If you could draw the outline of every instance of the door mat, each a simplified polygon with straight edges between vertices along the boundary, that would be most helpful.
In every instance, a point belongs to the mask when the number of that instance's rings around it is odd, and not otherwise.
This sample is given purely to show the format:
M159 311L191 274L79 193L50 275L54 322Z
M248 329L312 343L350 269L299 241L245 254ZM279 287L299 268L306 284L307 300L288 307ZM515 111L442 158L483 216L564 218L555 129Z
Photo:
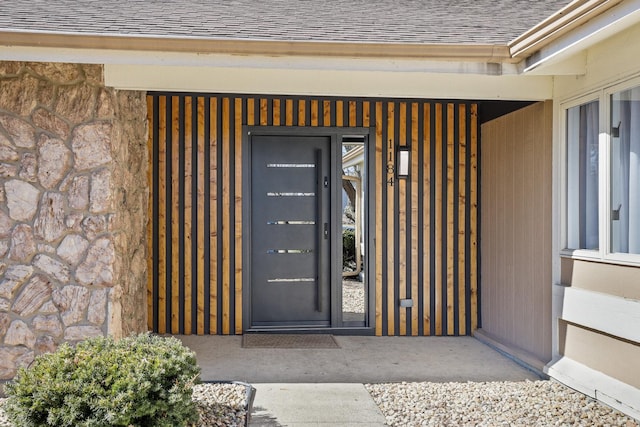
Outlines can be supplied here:
M295 349L327 349L340 348L332 335L324 334L244 334L242 341L242 348L272 348Z

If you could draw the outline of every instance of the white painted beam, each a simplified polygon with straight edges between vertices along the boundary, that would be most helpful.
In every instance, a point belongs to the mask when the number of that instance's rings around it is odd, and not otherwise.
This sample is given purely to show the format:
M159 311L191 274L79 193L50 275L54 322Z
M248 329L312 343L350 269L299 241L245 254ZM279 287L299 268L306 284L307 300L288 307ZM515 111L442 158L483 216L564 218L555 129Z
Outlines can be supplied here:
M384 97L448 99L543 100L552 98L553 82L550 76L496 76L441 73L389 71L287 69L215 67L162 66L105 64L105 83L110 87L133 90L237 93L292 95Z

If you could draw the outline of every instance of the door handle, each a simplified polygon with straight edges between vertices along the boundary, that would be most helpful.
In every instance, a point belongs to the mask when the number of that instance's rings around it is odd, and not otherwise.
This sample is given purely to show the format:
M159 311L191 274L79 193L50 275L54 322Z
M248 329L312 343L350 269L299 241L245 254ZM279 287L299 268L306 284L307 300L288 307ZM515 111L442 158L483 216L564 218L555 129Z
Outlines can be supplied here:
M322 312L322 284L324 281L324 271L322 259L322 240L328 238L328 224L325 222L323 227L321 227L323 212L323 189L328 186L328 179L323 175L322 160L322 150L317 148L316 153L317 190L316 192L316 224L318 231L318 235L316 245L316 263L317 267L316 294L316 312Z

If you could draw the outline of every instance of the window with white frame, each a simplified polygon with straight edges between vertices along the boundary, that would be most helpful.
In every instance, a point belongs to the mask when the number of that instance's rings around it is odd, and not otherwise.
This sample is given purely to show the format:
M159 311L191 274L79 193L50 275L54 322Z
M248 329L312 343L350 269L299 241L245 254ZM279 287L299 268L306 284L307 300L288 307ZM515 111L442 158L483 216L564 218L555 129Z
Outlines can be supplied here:
M611 212L610 237L610 252L615 253L621 253L640 254L640 85L632 88L616 92L610 95L611 134L610 143L610 208Z
M598 95L585 100L564 105L565 141L565 228L565 248L574 256L583 256L618 262L640 263L640 80L631 83L618 85L601 90Z

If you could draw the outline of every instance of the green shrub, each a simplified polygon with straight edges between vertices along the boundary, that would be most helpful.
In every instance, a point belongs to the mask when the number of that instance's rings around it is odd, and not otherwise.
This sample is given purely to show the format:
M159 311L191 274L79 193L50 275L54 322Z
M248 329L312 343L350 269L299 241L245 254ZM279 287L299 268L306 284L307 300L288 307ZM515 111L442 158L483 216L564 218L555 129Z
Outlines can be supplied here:
M192 387L199 379L200 368L196 365L195 354L174 338L164 338L147 334L116 340L109 337L94 338L80 343L74 347L64 344L54 353L39 355L28 369L20 369L14 380L6 385L7 399L5 408L12 422L17 426L184 426L199 419L192 397Z

